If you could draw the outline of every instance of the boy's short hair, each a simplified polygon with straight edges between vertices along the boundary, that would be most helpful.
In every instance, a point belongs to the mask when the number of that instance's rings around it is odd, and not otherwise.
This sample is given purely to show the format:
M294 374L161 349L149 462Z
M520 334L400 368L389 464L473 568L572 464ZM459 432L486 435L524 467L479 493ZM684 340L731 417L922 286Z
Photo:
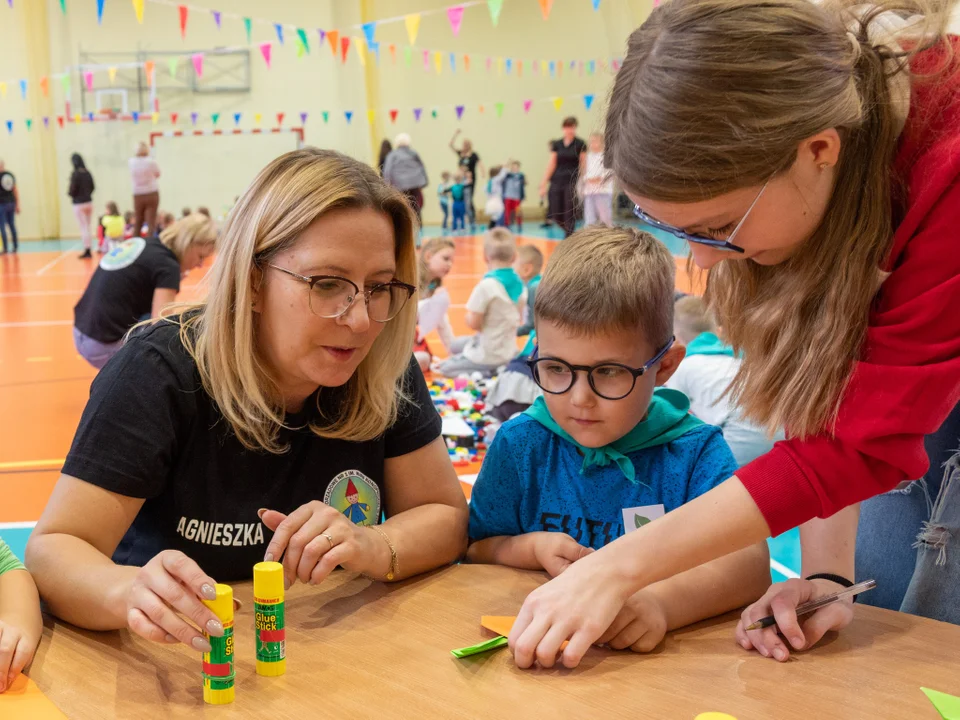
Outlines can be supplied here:
M591 226L578 231L558 245L551 257L538 288L534 312L536 322L547 320L576 333L591 335L611 330L641 330L646 340L659 350L673 335L673 304L676 268L673 258L664 245L649 233L626 227Z
M712 312L701 297L690 295L679 298L676 302L674 310L674 326L677 339L686 345L699 335L706 332L716 332L716 323Z
M484 252L487 259L490 260L504 262L512 262L516 256L517 250L515 237L512 232L502 227L497 227L487 231L484 235Z
M569 116L564 119L562 123L562 127L566 128L567 127L578 127L578 122L576 116Z
M542 252L535 245L521 245L517 247L517 254L522 263L532 263L535 271L534 274L540 274L542 270L544 262L544 258Z

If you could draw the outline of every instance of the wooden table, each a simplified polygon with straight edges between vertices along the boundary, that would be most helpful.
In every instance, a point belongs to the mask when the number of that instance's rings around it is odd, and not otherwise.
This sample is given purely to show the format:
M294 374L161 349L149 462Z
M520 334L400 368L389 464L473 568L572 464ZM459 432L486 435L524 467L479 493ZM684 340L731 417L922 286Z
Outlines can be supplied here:
M77 719L214 717L277 720L308 718L646 718L690 720L702 711L724 711L740 719L933 719L939 717L920 689L921 685L960 695L960 627L870 607L857 607L855 623L811 652L784 665L744 651L732 641L733 615L672 633L657 651L648 655L592 649L578 669L517 670L508 649L456 661L449 651L491 637L479 624L480 615L514 615L528 592L544 581L544 575L500 567L461 565L391 586L340 572L317 588L297 584L289 593L286 606L288 671L284 677L266 679L255 674L250 583L236 585L235 595L245 603L236 618L236 703L226 707L203 705L199 655L183 647L153 644L126 632L92 633L48 618L39 652L29 674L66 716Z

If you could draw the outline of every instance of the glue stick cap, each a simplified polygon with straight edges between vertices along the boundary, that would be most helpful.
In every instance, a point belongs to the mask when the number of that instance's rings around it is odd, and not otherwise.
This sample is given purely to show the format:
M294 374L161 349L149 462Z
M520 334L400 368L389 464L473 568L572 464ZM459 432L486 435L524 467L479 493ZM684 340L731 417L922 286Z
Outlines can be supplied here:
M202 602L213 611L216 616L222 621L232 621L234 615L233 594L232 586L218 583L215 587L216 595L216 600L209 600L203 599Z
M283 564L276 562L260 562L254 565L253 571L254 595L256 599L280 600L284 599L284 581Z
M737 720L734 716L721 712L705 712L696 716L695 720Z

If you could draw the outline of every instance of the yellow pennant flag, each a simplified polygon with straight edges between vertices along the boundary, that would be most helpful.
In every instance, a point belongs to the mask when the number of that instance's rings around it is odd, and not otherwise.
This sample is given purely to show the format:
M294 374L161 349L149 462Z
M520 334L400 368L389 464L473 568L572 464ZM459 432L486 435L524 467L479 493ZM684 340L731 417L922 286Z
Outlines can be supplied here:
M368 123L372 125L374 124L375 112L375 110L369 109L367 111Z
M7 92L7 83L5 82L0 82L0 98L6 98Z
M542 75L546 76L548 73L548 61L544 60L540 60L540 66Z
M262 114L260 113L255 113L254 116L254 121L255 125L259 126L261 122L262 118Z
M434 53L434 58L436 70L439 75L442 70L443 60L443 56L441 52L438 51Z
M502 76L504 67L504 60L502 57L498 57L497 60L497 69L498 75Z
M132 4L134 8L137 20L139 24L143 24L144 8L144 0L132 0Z
M359 37L354 37L353 42L356 48L358 58L361 66L366 66L366 44L363 38Z
M552 102L555 110L559 111L563 104L563 97L553 97Z
M154 112L153 114L152 112L152 122L155 126L159 121L160 116L158 112Z
M114 84L116 78L117 72L117 67L108 67L108 74L110 85Z
M420 25L421 18L420 14L413 14L405 16L405 24L410 44L415 45Z
M80 113L76 113L74 116L74 121L76 124L80 124L82 122L82 118Z

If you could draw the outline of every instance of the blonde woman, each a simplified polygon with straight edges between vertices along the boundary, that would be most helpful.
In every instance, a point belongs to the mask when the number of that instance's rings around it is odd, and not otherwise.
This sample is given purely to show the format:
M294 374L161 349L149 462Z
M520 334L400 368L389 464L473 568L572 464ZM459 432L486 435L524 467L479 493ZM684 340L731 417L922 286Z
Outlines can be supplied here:
M161 309L173 302L180 289L180 281L189 271L202 265L215 249L216 229L209 217L194 212L167 228L156 238L133 238L120 244L103 257L75 308L74 339L78 353L98 370L119 351L126 333L139 321L159 316Z
M455 560L466 547L467 507L440 435L440 421L409 347L415 324L415 219L402 195L388 187L370 167L331 151L305 149L281 155L261 172L236 205L225 225L207 299L134 335L95 382L62 475L27 547L27 558L42 595L56 615L89 630L125 628L157 642L181 642L201 652L210 649L199 629L220 636L222 628L200 600L212 596L215 582L250 579L256 561L282 560L287 582L319 583L338 566L379 579L400 580Z
M923 486L909 485L929 469L923 436L937 432L960 398L960 265L956 229L960 224L960 39L943 34L949 13L918 0L888 0L871 7L843 1L812 3L805 0L673 0L654 9L648 21L633 33L613 90L606 122L606 161L646 222L689 241L697 266L711 269L707 294L732 345L745 355L731 389L745 416L771 431L785 425L788 438L702 497L583 559L526 599L510 639L519 666L554 663L560 643L569 638L562 663L572 667L616 619L626 598L643 587L801 524L804 578L777 586L746 612L736 638L744 647L781 661L853 619L850 603L834 604L797 622L796 604L843 588L853 582L857 503L905 484L904 501L924 505L918 552L907 543L881 549L905 557L902 609L960 623L960 534L946 529L960 526L960 480L948 477L928 510ZM779 627L745 633L742 627L773 612ZM940 480L939 467L926 478Z

